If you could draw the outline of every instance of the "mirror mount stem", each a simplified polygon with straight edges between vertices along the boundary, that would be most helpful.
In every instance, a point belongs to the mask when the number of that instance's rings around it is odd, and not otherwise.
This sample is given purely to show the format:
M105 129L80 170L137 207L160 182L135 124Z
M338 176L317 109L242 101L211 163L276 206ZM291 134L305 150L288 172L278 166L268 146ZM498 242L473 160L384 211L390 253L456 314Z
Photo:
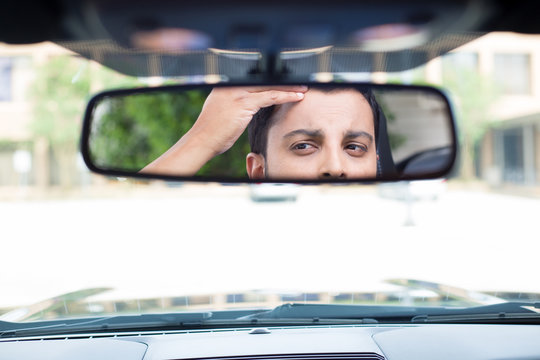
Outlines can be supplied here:
M262 55L256 67L255 67L249 72L250 76L256 77L260 80L268 82L273 82L283 80L290 72L284 65L279 56L279 52L275 51L268 51Z

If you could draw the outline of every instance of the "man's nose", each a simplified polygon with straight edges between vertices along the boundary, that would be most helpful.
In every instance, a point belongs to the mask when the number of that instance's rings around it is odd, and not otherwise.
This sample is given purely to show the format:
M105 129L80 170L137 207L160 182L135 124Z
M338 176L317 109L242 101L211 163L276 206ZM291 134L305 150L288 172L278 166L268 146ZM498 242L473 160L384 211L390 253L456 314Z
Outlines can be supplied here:
M342 179L347 178L345 168L344 170L342 155L340 150L329 150L325 151L320 169L320 173L319 177L322 179Z

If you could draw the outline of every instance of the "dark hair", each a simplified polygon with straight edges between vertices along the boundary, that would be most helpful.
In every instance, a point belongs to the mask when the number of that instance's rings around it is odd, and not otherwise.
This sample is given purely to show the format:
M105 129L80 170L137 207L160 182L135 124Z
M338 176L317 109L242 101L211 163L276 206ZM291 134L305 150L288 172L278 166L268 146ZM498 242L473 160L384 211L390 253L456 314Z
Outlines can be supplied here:
M248 136L251 152L266 156L268 132L273 122L273 116L280 106L273 105L273 106L262 108L254 115L248 126ZM366 89L335 87L324 87L315 89L327 93L348 90L354 90L360 92L370 105L372 112L374 121L375 139L378 139L378 125L380 108L372 92Z

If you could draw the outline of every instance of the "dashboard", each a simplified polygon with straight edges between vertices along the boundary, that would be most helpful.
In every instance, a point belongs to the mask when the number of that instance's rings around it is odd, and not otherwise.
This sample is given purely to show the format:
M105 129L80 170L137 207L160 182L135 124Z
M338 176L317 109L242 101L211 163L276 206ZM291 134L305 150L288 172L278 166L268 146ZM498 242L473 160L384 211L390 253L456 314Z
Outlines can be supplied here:
M0 360L37 359L76 359L171 360L175 359L192 360L403 360L435 359L439 360L496 359L540 359L540 326L531 325L422 325L319 326L305 327L199 330L154 333L103 334L5 339L0 341Z

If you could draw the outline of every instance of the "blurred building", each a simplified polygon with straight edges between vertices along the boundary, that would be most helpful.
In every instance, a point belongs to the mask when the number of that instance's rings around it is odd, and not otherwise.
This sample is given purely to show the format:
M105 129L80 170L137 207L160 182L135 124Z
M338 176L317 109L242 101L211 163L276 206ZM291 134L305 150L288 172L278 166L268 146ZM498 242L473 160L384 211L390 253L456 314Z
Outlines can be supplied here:
M540 185L540 36L508 33L490 33L459 48L440 58L436 58L423 66L412 70L399 73L377 73L372 79L379 82L423 83L447 85L445 79L472 83L471 88L483 81L489 92L495 94L482 115L488 120L477 128L482 135L477 141L474 160L474 175L494 186L511 185ZM478 111L482 111L483 94L472 92L467 96L477 97L479 102ZM460 98L453 98L459 108Z
M51 43L42 43L33 45L19 45L15 46L0 44L0 108L0 169L0 186L35 185L45 187L59 183L59 173L57 160L52 153L49 142L43 137L36 136L33 128L35 116L32 99L37 69L53 57L63 55L72 55L68 51ZM73 164L73 172L83 172L77 164ZM76 183L81 181L77 178Z
M491 79L500 94L486 112L489 119L482 130L483 136L476 147L475 166L476 175L493 185L516 184L538 184L540 180L540 36L506 33L497 33L484 36L457 49L442 58L438 58L419 68L399 73L377 73L373 75L373 81L384 82L389 81L406 83L425 82L433 84L443 84L444 77L476 74ZM0 186L36 185L42 187L61 185L60 165L47 140L34 134L32 127L34 116L31 97L37 67L55 56L72 54L66 50L50 43L21 46L0 45L0 145ZM70 163L72 183L76 185L89 182L89 174L79 158L75 156ZM466 75L460 81L470 81Z
M509 33L489 34L454 51L449 56L430 62L426 68L428 81L439 83L445 70L452 67L468 68L491 80L497 94L487 113L489 120L476 147L475 167L477 176L495 186L509 185L540 185L540 37L533 35L521 35Z
M500 93L488 113L492 120L477 147L477 175L492 185L499 186L508 184L527 185L540 185L540 36L503 33L505 34L489 35L460 49L461 53L477 61L478 71L484 74L491 74Z

